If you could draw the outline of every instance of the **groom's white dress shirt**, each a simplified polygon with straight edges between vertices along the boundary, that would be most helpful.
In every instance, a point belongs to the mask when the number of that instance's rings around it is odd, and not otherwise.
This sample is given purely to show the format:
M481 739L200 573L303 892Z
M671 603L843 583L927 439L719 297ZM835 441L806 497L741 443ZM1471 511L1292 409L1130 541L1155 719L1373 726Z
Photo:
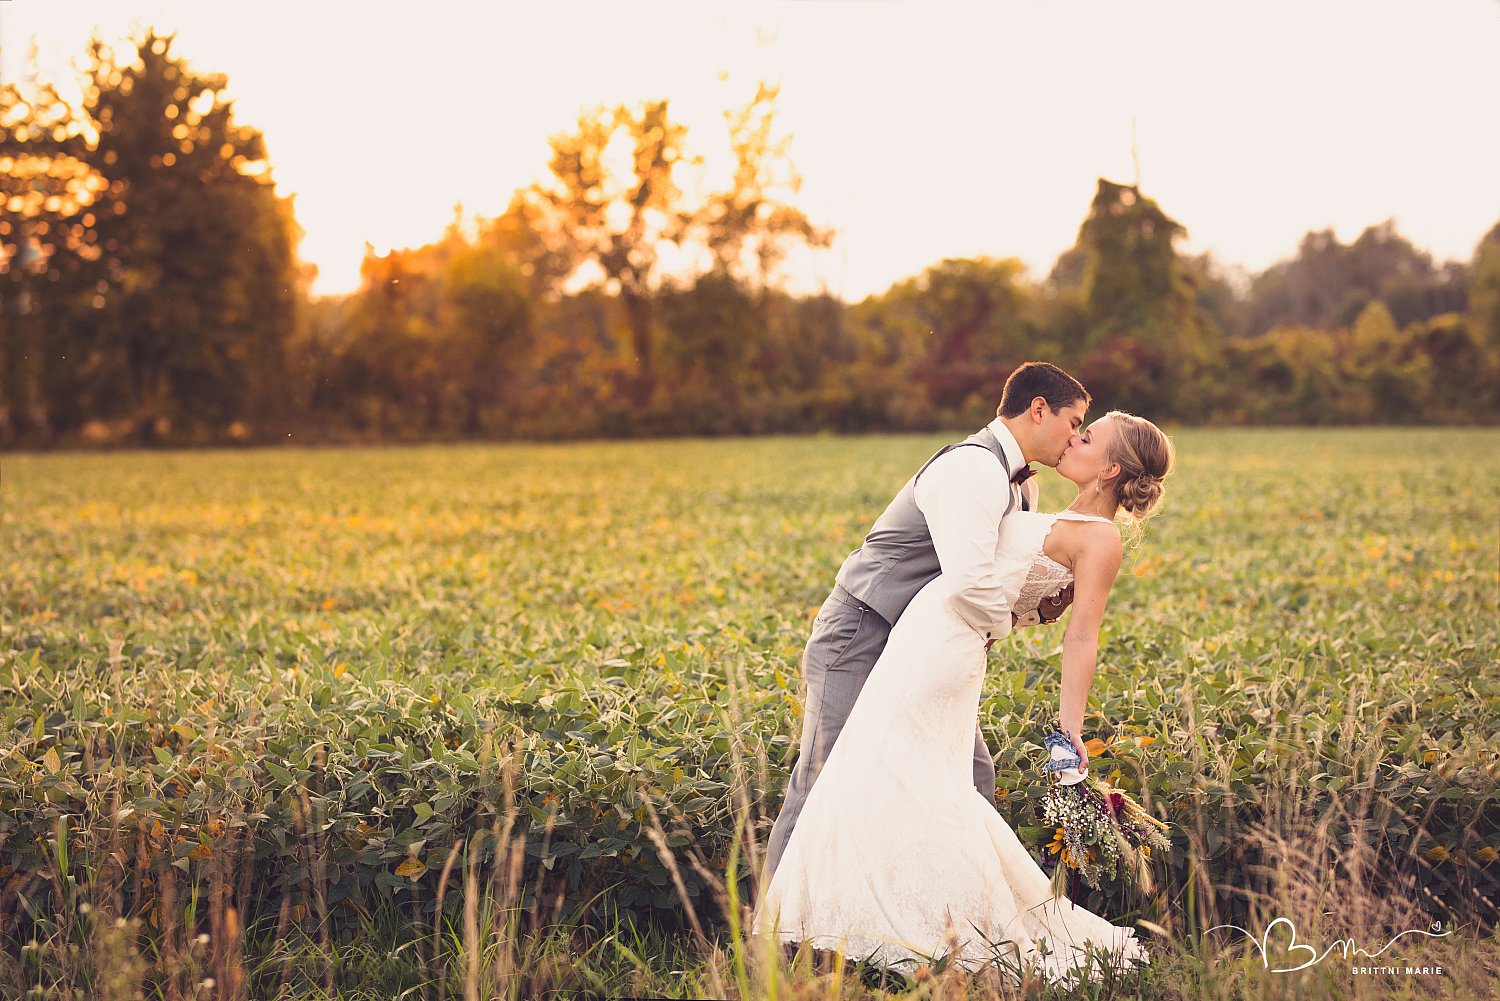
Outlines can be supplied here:
M1004 469L987 449L975 447L954 448L933 461L916 481L913 498L926 519L949 595L950 606L987 640L1002 638L1011 631L1011 608L1003 587L1009 576L996 562L1000 524L1011 492L1018 491L1028 499L1030 508L1035 511L1038 489L1033 478L1018 486L1010 483ZM1000 443L1013 473L1026 464L1020 446L1002 420L998 417L987 426ZM1020 510L1020 495L1014 509Z

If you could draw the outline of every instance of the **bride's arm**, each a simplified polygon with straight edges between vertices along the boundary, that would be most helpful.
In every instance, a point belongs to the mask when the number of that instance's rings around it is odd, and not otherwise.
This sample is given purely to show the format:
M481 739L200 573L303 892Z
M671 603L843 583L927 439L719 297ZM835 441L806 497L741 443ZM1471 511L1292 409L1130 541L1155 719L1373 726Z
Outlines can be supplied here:
M1063 641L1062 670L1059 721L1080 743L1083 718L1096 666L1099 630L1109 593L1121 565L1123 548L1119 533L1113 526L1095 523L1083 533L1082 544L1074 558L1075 593Z

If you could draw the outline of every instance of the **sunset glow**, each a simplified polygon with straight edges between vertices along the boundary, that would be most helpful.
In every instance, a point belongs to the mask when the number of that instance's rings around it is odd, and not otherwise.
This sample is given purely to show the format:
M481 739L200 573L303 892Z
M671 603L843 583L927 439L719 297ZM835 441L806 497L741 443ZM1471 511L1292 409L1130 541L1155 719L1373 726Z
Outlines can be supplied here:
M203 72L227 74L238 121L263 131L279 191L295 194L303 258L317 265L319 294L354 289L366 242L381 250L436 240L461 204L466 215L498 215L514 190L545 175L548 136L571 128L581 108L666 97L703 163L701 179L684 172L685 190L715 183L727 168L723 111L747 103L760 80L781 84L779 127L796 134L790 152L805 182L796 204L839 235L831 250L792 258L784 270L794 291L822 288L855 300L950 256L1016 256L1039 275L1073 242L1099 176L1129 183L1138 171L1142 187L1189 230L1183 248L1256 270L1292 254L1305 231L1332 226L1343 240L1394 215L1403 234L1439 259L1466 259L1500 212L1500 140L1486 124L1500 117L1500 11L1488 0L1442 0L1436 3L1121 3L707 5L698 3L576 4L369 3L336 9L281 2L234 7L162 0L132 4L14 0L0 5L0 60L7 78L27 72L26 50L35 39L43 75L64 79L95 27L108 42L147 24L178 33L177 50Z

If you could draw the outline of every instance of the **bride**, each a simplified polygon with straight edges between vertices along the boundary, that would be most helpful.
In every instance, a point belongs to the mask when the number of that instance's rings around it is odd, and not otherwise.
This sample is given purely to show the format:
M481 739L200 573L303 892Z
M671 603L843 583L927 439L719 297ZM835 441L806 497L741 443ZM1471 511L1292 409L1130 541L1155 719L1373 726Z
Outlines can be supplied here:
M972 752L986 658L984 638L951 608L941 574L920 590L896 624L808 798L778 866L755 909L752 932L889 967L909 968L946 952L970 971L992 962L1012 971L1031 965L1051 981L1074 987L1088 947L1106 952L1116 965L1151 960L1131 928L1118 926L1064 898L1052 899L1049 879L1012 830L972 784ZM1095 669L1100 619L1122 560L1122 540L1114 520L1120 510L1136 521L1153 513L1174 460L1174 446L1152 422L1115 410L1075 437L1055 469L1079 488L1069 508L1059 513L1013 512L1002 521L997 550L1013 612L1025 614L1071 580L1076 591L1063 645L1059 722L1081 749L1082 718Z

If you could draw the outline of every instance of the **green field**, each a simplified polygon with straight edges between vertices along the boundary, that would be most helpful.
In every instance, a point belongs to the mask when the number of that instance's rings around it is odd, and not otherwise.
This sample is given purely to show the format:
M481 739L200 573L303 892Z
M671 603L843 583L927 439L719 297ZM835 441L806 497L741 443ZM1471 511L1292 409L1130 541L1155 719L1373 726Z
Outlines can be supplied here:
M765 836L795 747L800 647L840 562L907 476L946 436L692 440L676 442L4 456L0 701L0 992L94 983L85 955L138 955L146 982L242 964L252 991L391 998L416 983L449 984L463 963L396 945L446 919L453 955L464 954L465 877L507 861L499 820L524 834L518 907L543 895L580 943L597 920L640 936L636 964L601 946L556 983L608 981L616 992L678 993L715 982L713 953L688 949L691 922L721 944L724 878L732 851L744 883L744 834ZM1500 869L1500 673L1495 669L1500 582L1500 430L1325 430L1181 431L1164 509L1131 548L1110 602L1085 735L1109 744L1093 762L1178 827L1157 893L1080 893L1076 899L1122 923L1142 917L1167 929L1178 956L1244 949L1245 942L1201 934L1208 923L1256 920L1258 894L1292 907L1289 859L1302 859L1322 890L1410 908L1399 916L1493 934ZM1042 726L1056 708L1060 627L1023 630L995 646L981 717L997 760L1002 811L1017 829L1035 825ZM73 915L81 902L131 921L125 943ZM1373 952L1404 926L1382 912L1358 943ZM1042 508L1065 506L1071 486L1044 470ZM169 944L202 933L212 955L189 962ZM1442 943L1406 937L1392 951L1413 962ZM318 946L312 959L283 945L295 936ZM672 975L691 954L699 980ZM1355 933L1335 918L1324 941Z

